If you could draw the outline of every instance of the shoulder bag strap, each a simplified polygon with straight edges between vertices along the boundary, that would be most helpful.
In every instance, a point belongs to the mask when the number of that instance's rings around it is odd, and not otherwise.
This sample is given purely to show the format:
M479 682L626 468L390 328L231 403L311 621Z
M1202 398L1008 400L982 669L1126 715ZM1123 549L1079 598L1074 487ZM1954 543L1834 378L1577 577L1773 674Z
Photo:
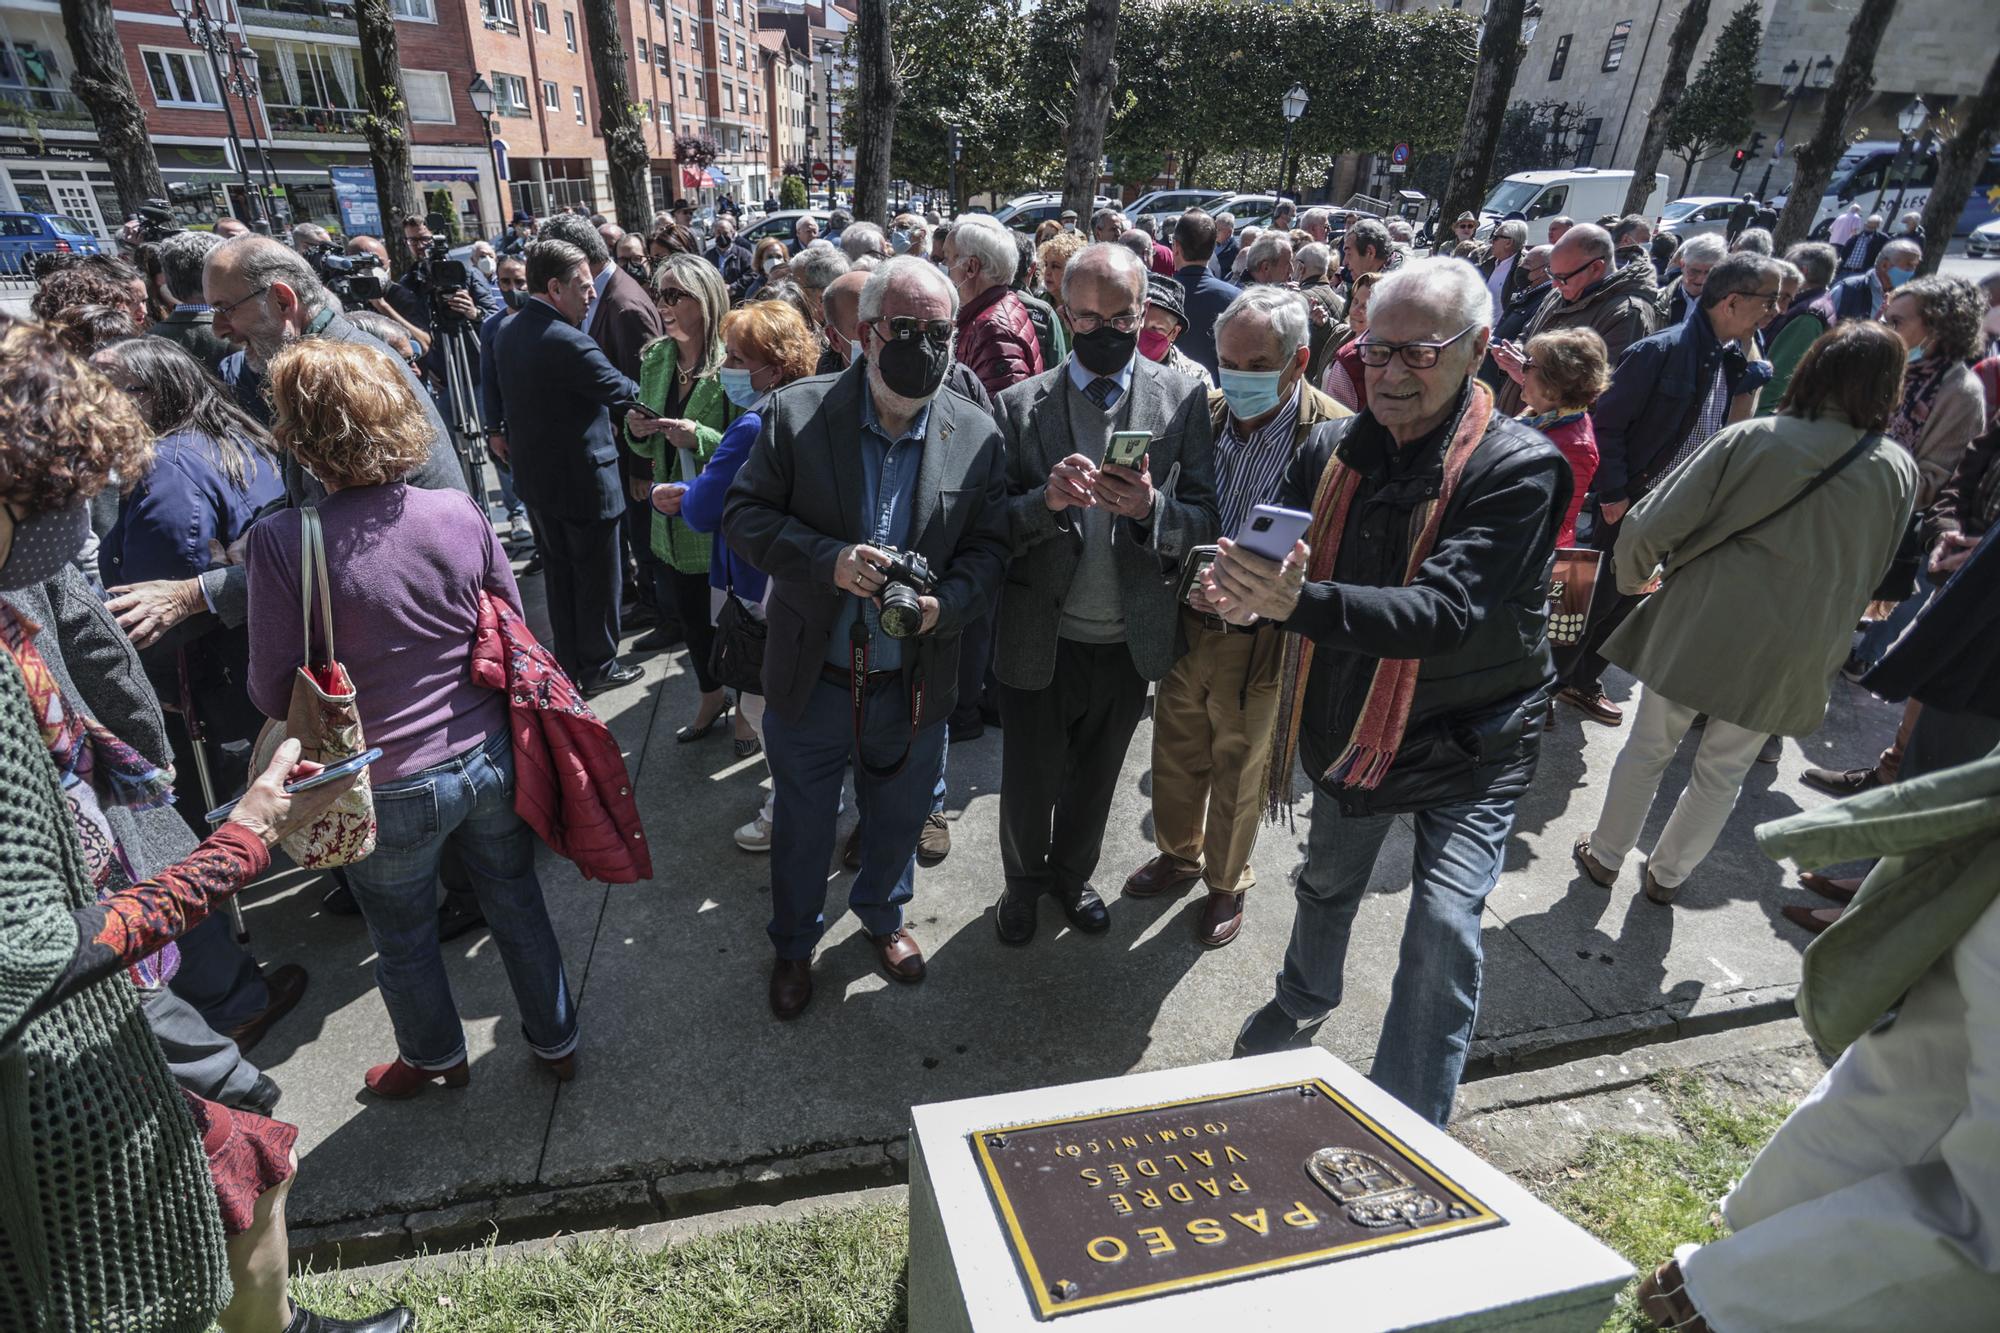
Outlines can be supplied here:
M1789 500L1754 523L1732 535L1732 539L1752 532L1769 523L1822 487L1863 454L1869 451L1881 437L1879 433L1867 432L1838 459L1823 469Z
M338 660L334 644L330 584L320 515L311 507L301 508L301 564L303 635L306 665L312 665L313 615L315 600L315 573L318 585L318 598L327 662Z

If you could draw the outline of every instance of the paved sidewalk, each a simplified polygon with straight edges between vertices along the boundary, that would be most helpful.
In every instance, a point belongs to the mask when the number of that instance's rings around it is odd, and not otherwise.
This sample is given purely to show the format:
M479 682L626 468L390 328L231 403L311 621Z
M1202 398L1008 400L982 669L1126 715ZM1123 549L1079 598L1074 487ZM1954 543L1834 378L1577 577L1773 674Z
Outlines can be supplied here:
M767 781L763 760L736 761L723 728L698 744L676 744L674 730L693 715L695 687L681 651L648 660L645 681L597 700L627 753L655 859L655 882L611 888L582 881L570 865L543 852L542 877L585 1023L578 1080L558 1089L526 1049L494 943L481 931L445 946L473 1057L471 1087L385 1104L360 1093L363 1070L394 1053L363 923L320 911L321 885L301 878L250 894L246 913L263 963L301 962L312 976L304 1002L254 1052L286 1090L281 1114L300 1125L301 1174L289 1210L302 1244L372 1231L445 1243L441 1207L482 1215L507 1196L522 1210L574 1211L562 1198L655 1211L675 1198L714 1197L737 1183L827 1167L881 1167L913 1104L1226 1058L1241 1019L1266 999L1290 929L1292 880L1306 840L1305 801L1296 829L1266 829L1243 933L1228 949L1204 952L1189 933L1195 896L1138 902L1117 897L1122 878L1151 854L1147 727L1129 753L1098 879L1114 918L1108 936L1080 937L1045 903L1038 939L1021 951L999 944L990 916L1000 885L996 835L1000 743L994 731L950 754L951 859L920 874L910 922L932 964L922 987L889 984L850 915L833 920L816 967L817 999L801 1021L779 1025L767 1013L767 859L737 850L729 833L752 814ZM1621 734L1560 712L1485 918L1486 975L1475 1070L1488 1072L1770 1016L1788 1007L1806 937L1779 916L1779 905L1809 899L1753 847L1751 825L1825 801L1797 780L1806 763L1866 762L1893 729L1896 711L1841 683L1823 733L1754 771L1729 831L1671 910L1638 895L1636 866L1609 892L1574 872L1568 847L1590 825ZM1407 900L1410 841L1406 825L1392 835L1354 930L1344 1006L1318 1038L1332 1052L1365 1069L1385 1007ZM1691 737L1647 828L1650 843L1687 774ZM848 876L834 866L829 905L840 907Z

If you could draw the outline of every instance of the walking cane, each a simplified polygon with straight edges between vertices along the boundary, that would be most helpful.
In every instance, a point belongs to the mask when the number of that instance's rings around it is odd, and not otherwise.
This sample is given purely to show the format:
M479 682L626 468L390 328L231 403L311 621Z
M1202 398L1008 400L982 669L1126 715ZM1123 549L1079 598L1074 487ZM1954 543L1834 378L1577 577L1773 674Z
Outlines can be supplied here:
M205 803L204 809L215 810L220 803L206 756L204 730L194 706L188 682L185 648L177 652L177 672L184 726L188 734L198 781ZM250 938L238 895L232 895L225 904L238 945L249 945Z

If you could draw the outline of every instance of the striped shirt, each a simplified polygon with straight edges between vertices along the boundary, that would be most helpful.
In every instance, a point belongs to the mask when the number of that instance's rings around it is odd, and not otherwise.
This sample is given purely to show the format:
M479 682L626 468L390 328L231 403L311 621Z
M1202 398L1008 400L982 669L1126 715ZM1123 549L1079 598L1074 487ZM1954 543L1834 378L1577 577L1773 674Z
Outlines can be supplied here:
M1294 434L1302 400L1302 392L1297 385L1275 415L1247 440L1240 437L1237 420L1226 412L1223 429L1216 439L1214 453L1220 514L1219 533L1236 540L1253 506L1275 502L1292 458Z

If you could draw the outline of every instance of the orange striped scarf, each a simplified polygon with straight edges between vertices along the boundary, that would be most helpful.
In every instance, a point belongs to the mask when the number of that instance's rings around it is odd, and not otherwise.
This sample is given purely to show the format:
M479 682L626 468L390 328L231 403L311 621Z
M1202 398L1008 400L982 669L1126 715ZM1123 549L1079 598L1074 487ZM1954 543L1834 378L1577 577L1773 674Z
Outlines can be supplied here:
M1383 659L1378 662L1356 725L1339 755L1318 780L1331 785L1374 790L1392 766L1409 720L1421 662L1416 659ZM1441 522L1469 458L1484 437L1493 414L1493 395L1486 385L1475 380L1449 436L1440 494L1418 507L1411 517L1414 531L1402 584L1407 587L1433 551ZM1287 636L1283 659L1276 732L1282 743L1274 746L1267 777L1267 805L1272 819L1291 803L1291 778L1314 651L1312 639L1297 633ZM1361 477L1341 461L1337 448L1329 457L1315 492L1312 524L1308 532L1308 581L1330 581L1345 525Z

